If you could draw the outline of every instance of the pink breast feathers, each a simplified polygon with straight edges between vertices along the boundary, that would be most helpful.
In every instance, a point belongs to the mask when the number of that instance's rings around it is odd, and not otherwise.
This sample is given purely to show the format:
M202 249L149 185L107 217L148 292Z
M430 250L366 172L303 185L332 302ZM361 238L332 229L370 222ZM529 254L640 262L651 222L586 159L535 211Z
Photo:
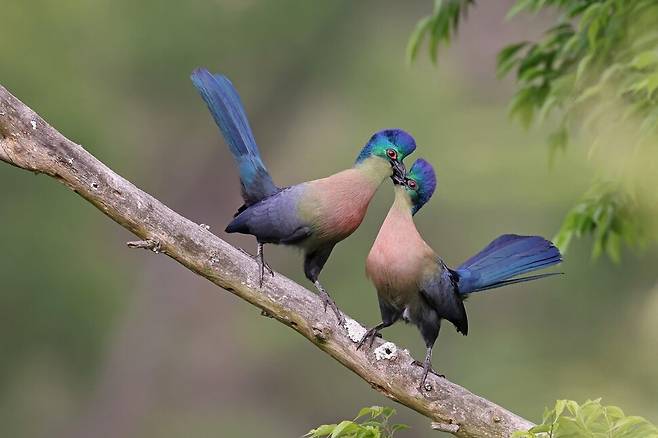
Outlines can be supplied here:
M318 235L331 239L342 240L354 232L362 222L370 202L378 186L362 178L359 173L351 169L315 182L315 189L319 195Z

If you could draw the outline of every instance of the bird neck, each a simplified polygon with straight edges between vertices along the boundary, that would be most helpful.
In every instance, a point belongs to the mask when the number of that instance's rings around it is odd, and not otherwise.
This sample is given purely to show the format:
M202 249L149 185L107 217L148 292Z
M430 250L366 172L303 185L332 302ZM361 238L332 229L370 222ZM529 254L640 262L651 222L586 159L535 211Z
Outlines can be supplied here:
M366 181L377 187L384 181L384 179L392 175L392 168L390 164L386 159L376 156L371 156L358 162L354 165L354 169L359 172Z
M403 186L397 185L395 187L395 198L391 210L395 210L396 214L400 215L406 218L407 216L409 220L413 220L413 205L412 201L410 197L406 192Z

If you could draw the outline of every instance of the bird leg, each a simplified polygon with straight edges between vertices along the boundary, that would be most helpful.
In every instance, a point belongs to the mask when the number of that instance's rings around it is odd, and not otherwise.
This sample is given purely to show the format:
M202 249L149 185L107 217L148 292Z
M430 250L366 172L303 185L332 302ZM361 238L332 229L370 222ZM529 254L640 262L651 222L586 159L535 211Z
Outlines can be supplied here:
M270 273L273 278L274 276L274 272L270 266L264 261L264 244L258 242L257 255L254 257L260 269L259 285L261 289L263 285L264 272L266 270Z
M423 373L420 384L418 389L422 392L424 390L431 391L431 386L425 383L428 375L430 371L434 374L440 377L445 378L445 376L437 373L432 370L431 367L432 347L428 347L424 362L422 365L424 372ZM415 364L421 365L418 361L414 361L414 365Z
M421 392L425 388L425 384L427 376L431 368L431 363L432 347L428 347L423 367L424 370L422 378L420 384L419 388Z
M438 373L432 369L430 367L429 372L441 378L445 378L445 375L443 374ZM425 368L424 367L424 363L420 362L416 360L413 360L411 364L414 365Z
M324 307L325 313L328 305L332 310L336 316L340 325L345 325L346 321L345 318L340 311L334 301L329 295L317 279L314 283L315 286L318 291L319 295L322 300Z

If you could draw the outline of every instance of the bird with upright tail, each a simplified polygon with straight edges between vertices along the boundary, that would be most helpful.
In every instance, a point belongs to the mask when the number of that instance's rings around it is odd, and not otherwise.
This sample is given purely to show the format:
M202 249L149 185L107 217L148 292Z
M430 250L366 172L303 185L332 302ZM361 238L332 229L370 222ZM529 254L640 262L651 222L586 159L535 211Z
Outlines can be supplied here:
M517 276L561 263L561 255L558 249L549 241L539 236L502 235L491 242L488 246L455 269L450 269L423 239L415 227L413 217L431 197L436 187L436 177L433 168L427 161L420 159L413 164L405 179L395 178L395 199L366 260L366 273L376 287L382 322L366 332L358 345L357 350L370 338L370 346L381 329L392 325L401 318L417 326L427 347L419 390L423 390L431 365L432 349L438 336L442 319L450 321L461 334L468 335L468 322L463 300L473 293L559 274L551 273L521 277Z
M389 177L403 178L406 172L402 160L417 148L413 137L400 129L383 130L374 134L361 150L353 167L322 179L314 180L283 188L276 187L262 160L238 93L227 77L212 73L199 67L190 77L207 105L225 140L238 166L242 195L244 202L226 228L226 232L255 235L258 245L256 258L260 271L260 284L262 288L265 268L273 275L273 271L264 261L263 244L282 244L300 248L304 253L304 274L316 287L326 309L330 305L341 325L346 321L319 280L319 276L335 245L353 233L362 222L370 202L381 183Z

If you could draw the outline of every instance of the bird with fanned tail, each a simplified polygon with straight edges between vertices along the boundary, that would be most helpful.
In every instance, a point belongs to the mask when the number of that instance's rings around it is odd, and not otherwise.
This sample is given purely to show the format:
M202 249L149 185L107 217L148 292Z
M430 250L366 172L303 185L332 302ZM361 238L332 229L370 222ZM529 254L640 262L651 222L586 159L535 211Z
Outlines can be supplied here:
M190 77L207 105L225 140L238 166L242 192L244 202L226 228L226 232L255 235L258 245L256 258L260 271L260 284L262 288L265 268L273 275L271 268L264 262L263 244L279 244L295 246L304 251L304 273L317 289L325 308L330 305L341 325L345 319L319 280L319 275L336 244L353 233L362 222L370 202L381 183L389 177L402 181L406 171L402 160L416 149L416 145L412 136L400 129L387 129L375 133L360 151L354 165L350 168L327 177L283 188L276 187L262 160L238 93L227 77L199 67Z
M380 330L402 319L417 326L427 347L419 389L423 389L431 365L432 349L438 336L442 319L450 321L463 336L468 334L468 323L464 300L471 294L504 286L544 278L558 273L551 273L521 277L517 276L561 263L560 251L549 241L539 236L502 235L491 242L488 246L455 269L450 269L422 238L415 226L413 217L431 197L436 187L436 177L433 168L427 161L420 159L415 162L404 180L395 180L395 199L370 251L366 263L366 273L376 287L382 322L366 332L357 348L361 347L370 338L370 346Z

